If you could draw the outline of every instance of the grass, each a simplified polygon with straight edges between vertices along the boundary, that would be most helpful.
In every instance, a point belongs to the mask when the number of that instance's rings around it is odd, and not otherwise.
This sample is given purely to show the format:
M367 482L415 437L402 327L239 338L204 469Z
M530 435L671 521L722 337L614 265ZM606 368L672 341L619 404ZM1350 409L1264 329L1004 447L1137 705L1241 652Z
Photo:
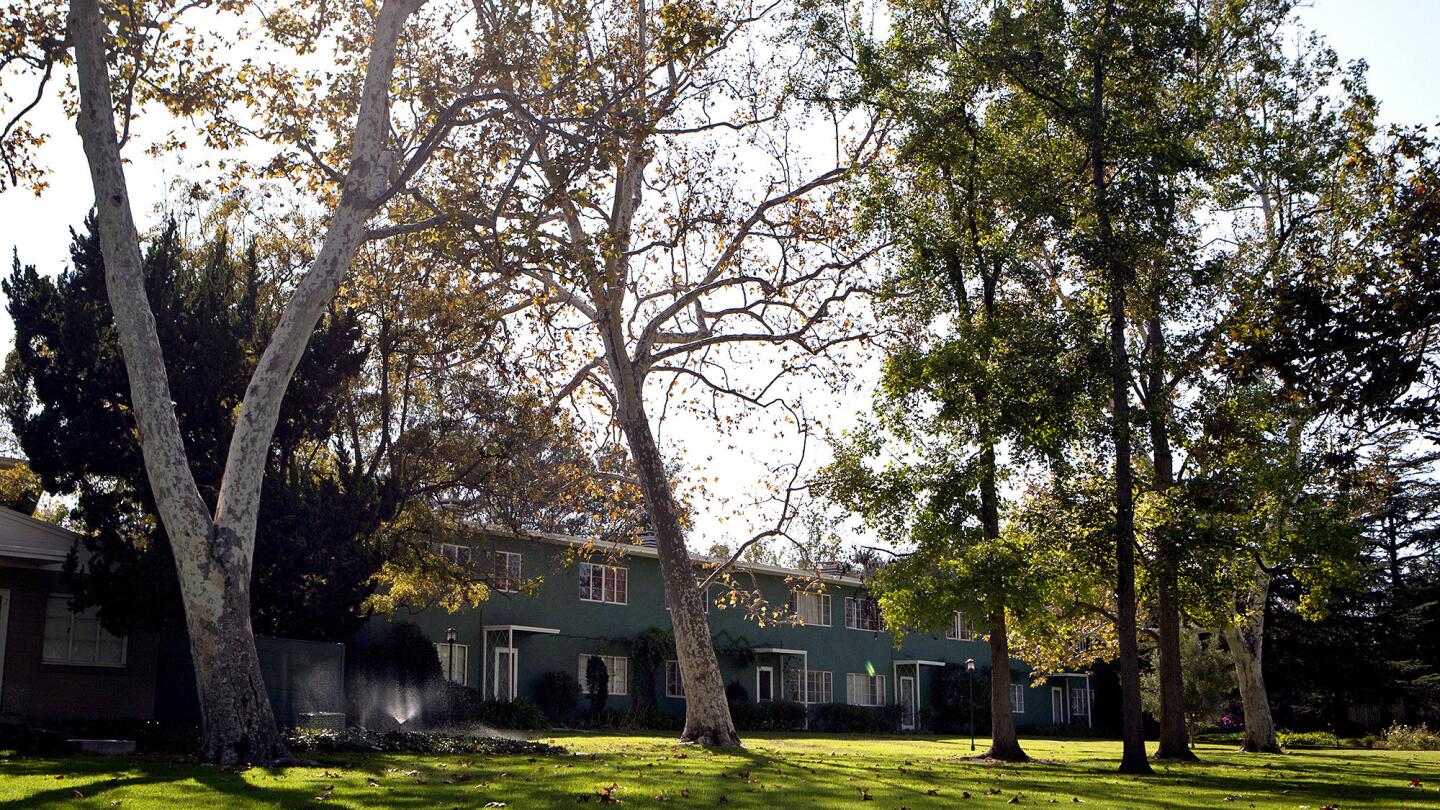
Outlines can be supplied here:
M85 757L0 759L0 807L238 808L333 807L362 808L468 808L498 806L521 809L610 804L606 796L630 807L810 808L814 807L939 808L1083 803L1090 808L1376 808L1440 807L1440 753L1313 749L1274 757L1239 754L1229 747L1199 745L1200 764L1156 765L1156 776L1139 778L1114 774L1120 744L1108 741L1024 740L1028 752L1042 761L1021 766L968 761L969 739L922 737L855 738L837 735L749 734L745 750L720 752L678 747L661 735L567 734L540 737L570 749L567 756L474 758L458 756L378 755L325 757L321 768L257 769L237 773L162 757L106 758ZM867 793L874 804L860 804Z

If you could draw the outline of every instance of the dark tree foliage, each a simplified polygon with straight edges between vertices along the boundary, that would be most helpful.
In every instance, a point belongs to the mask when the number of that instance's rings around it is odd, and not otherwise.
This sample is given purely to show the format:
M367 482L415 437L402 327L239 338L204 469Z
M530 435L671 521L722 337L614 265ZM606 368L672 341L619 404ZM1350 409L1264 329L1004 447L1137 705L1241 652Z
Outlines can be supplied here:
M72 558L66 573L78 606L99 605L101 621L115 631L180 627L182 614L174 559L158 518L136 438L128 385L105 290L104 267L92 216L73 238L71 267L53 279L17 262L4 286L17 337L3 380L3 406L18 442L49 493L75 499L71 515L85 535L89 561ZM253 618L258 633L322 639L345 638L357 625L378 559L358 541L377 526L386 508L381 486L356 472L331 448L342 391L357 377L364 359L359 326L348 312L332 312L317 328L289 388L272 444L260 511L254 567ZM214 506L236 410L276 314L268 302L275 291L253 248L240 255L223 233L202 246L187 246L173 220L149 242L144 260L148 292L168 366L179 419L201 495Z

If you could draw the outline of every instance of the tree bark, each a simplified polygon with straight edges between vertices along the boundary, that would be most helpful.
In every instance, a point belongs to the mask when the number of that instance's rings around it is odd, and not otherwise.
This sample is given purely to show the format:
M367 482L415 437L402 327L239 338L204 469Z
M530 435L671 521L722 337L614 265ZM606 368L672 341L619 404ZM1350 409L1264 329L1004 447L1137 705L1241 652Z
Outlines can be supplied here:
M1095 210L1100 266L1107 278L1112 401L1111 428L1114 457L1114 471L1117 631L1121 680L1123 753L1119 769L1122 773L1151 774L1145 747L1138 651L1135 581L1135 556L1129 388L1132 370L1125 340L1127 321L1126 266L1113 232L1108 191L1106 140L1108 136L1105 106L1107 36L1102 36L1092 57L1089 142L1092 202ZM1115 3L1107 2L1101 23L1102 33L1110 31Z
M1265 614L1271 578L1270 574L1262 569L1257 568L1255 583L1241 604L1243 614L1237 625L1224 629L1223 634L1235 665L1237 681L1246 722L1240 750L1253 753L1281 753L1263 675L1263 645L1265 629Z
M985 756L999 760L1015 762L1028 762L1029 758L1018 742L1010 698L1010 688L1012 684L1005 612L1003 607L997 607L989 617L990 631L991 672L990 709L992 728L992 744Z
M174 551L203 723L201 757L223 765L266 764L289 757L265 692L250 622L250 583L259 497L266 459L284 390L325 306L334 296L389 178L384 158L389 126L389 90L400 29L424 0L387 0L379 14L362 93L349 172L318 258L301 281L252 377L234 431L216 508L213 515L195 485L173 403L154 318L145 291L139 242L117 137L105 44L105 30L98 0L72 0L68 22L75 55L80 106L77 122L92 180L109 298L126 368L145 466L161 519Z
M680 511L673 497L665 466L643 404L640 378L620 339L615 322L599 323L610 367L618 419L628 445L645 500L646 509L656 541L657 551L675 638L676 653L685 689L685 724L679 741L713 747L732 747L741 745L728 706L703 600L685 542Z
M1194 762L1198 759L1190 748L1184 708L1184 688L1180 636L1180 612L1178 602L1178 559L1180 551L1170 526L1157 527L1156 560L1159 642L1160 739L1156 758ZM1154 486L1157 493L1166 496L1174 485L1173 455L1170 442L1169 391L1166 381L1166 342L1160 315L1160 295L1152 295L1152 315L1146 320L1150 353L1147 413L1151 437L1154 467Z

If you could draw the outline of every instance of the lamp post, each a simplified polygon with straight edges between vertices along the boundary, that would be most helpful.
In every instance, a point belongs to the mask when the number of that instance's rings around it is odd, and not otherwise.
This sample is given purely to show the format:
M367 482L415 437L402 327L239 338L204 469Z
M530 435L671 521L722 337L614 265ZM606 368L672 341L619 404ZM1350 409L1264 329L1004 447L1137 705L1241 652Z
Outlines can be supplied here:
M965 664L967 673L967 684L969 711L970 717L969 723L971 740L970 745L970 750L975 752L975 728L973 694L973 676L975 669L975 662L973 658L966 660Z
M452 727L454 722L454 707L455 701L452 691L454 682L454 649L457 638L457 630L452 627L446 630L446 639L448 651L447 660L447 686L445 692L447 696L447 717Z

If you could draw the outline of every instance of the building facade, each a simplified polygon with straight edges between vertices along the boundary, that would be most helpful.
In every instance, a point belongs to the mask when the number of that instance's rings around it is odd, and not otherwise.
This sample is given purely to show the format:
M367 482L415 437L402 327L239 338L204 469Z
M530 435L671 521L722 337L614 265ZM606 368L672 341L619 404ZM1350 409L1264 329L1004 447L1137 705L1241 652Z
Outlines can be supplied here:
M443 673L453 682L480 689L490 699L536 698L536 681L547 671L569 671L583 685L589 657L601 656L610 678L609 708L632 709L640 679L652 679L657 710L680 715L684 710L684 687L676 661L667 662L654 672L638 672L631 653L635 638L650 628L671 628L656 551L646 546L593 543L562 536L524 537L499 536L487 539L483 547L436 546L436 553L477 568L492 587L489 599L476 608L450 613L437 609L397 614L388 620L415 622L436 645ZM724 605L731 589L713 585L707 599L708 617L724 682L740 685L749 701L791 700L812 706L824 703L899 707L902 728L914 728L931 699L940 668L973 660L977 670L989 670L989 644L971 634L958 614L947 632L894 634L886 630L860 579L822 573L823 588L816 588L816 572L741 563L734 572L737 587L758 596L784 618L760 621L743 607ZM1090 723L1092 692L1084 674L1058 674L1034 686L1029 666L1013 659L1012 709L1018 726ZM726 648L747 649L744 656L726 655Z

